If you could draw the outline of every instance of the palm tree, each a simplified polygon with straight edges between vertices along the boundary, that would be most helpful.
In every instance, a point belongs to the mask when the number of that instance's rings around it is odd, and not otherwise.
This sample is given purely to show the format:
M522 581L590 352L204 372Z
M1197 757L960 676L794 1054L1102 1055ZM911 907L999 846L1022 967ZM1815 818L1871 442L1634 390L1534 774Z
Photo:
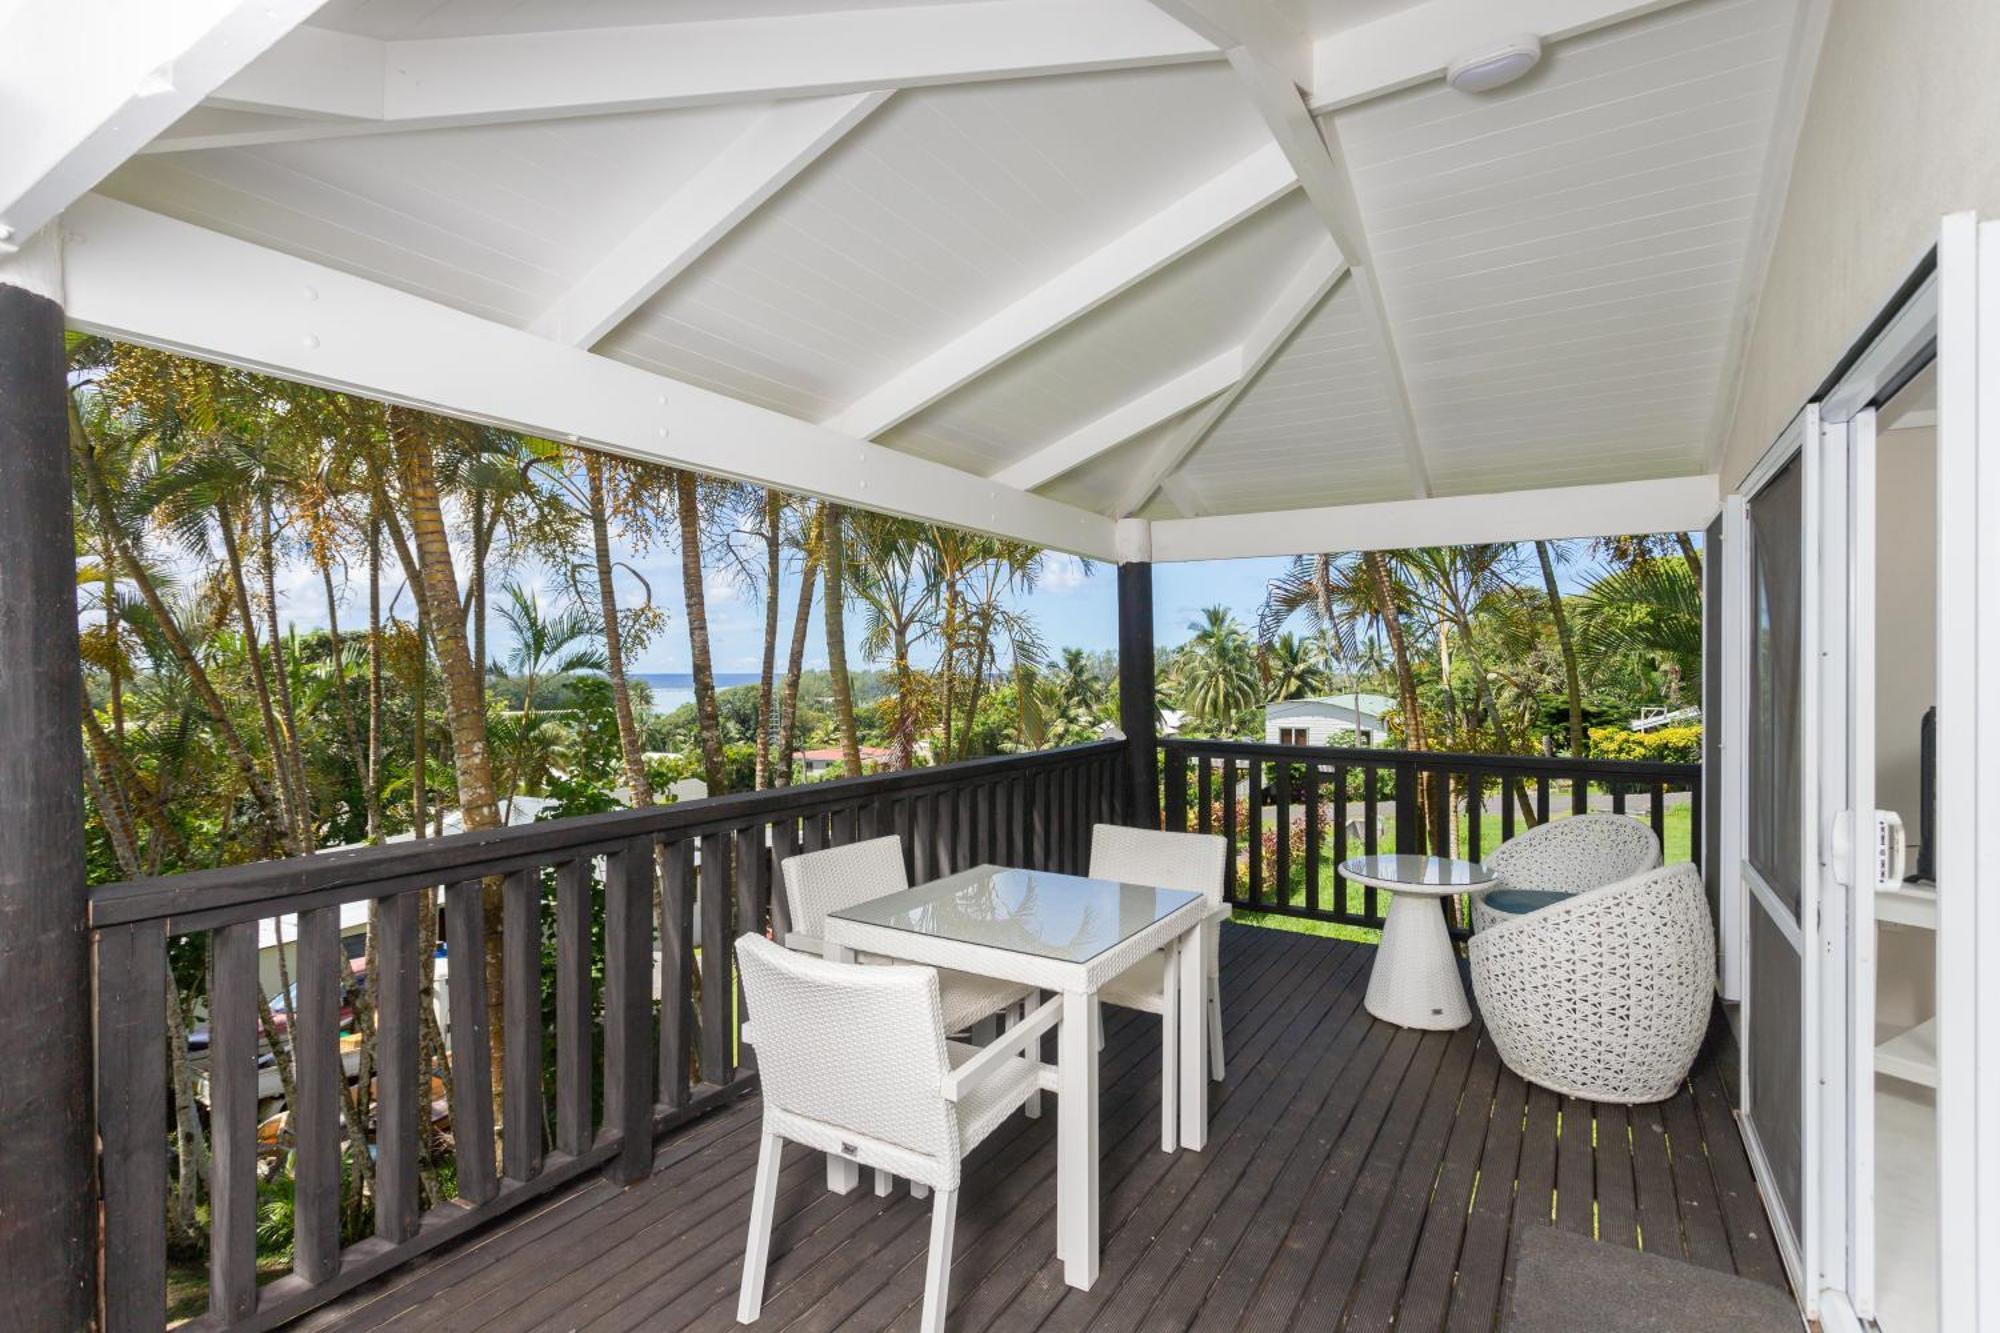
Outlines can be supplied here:
M849 587L867 608L862 648L868 659L889 661L894 690L885 703L888 713L887 732L900 769L913 765L916 745L927 713L925 691L913 662L913 645L923 633L936 601L936 586L927 580L916 550L924 535L922 525L907 520L863 513L849 520L856 539L849 568Z
M1253 649L1247 635L1225 607L1212 606L1204 610L1201 619L1188 625L1193 637L1176 652L1173 665L1173 681L1179 704L1199 725L1210 730L1225 730L1244 712L1256 706L1262 693Z
M607 672L608 655L589 641L599 635L599 624L579 609L571 608L552 614L544 610L538 599L514 582L504 584L500 616L516 641L506 660L507 669L523 690L523 704L515 731L512 761L506 786L509 805L524 780L532 784L541 775L535 770L553 749L549 738L543 734L536 720L536 694L546 686L561 684L582 672Z
M1576 645L1555 574L1555 563L1566 555L1566 545L1560 542L1536 541L1535 546L1552 623L1556 632L1563 658L1568 709L1570 754L1580 759L1585 753L1585 738L1582 707L1582 690Z
M684 611L688 629L699 741L705 781L712 795L726 791L726 774L707 617L703 562L703 518L696 474L683 469L672 472L680 550Z
M1328 678L1321 648L1316 640L1285 632L1258 648L1258 663L1267 701L1295 700L1323 693L1328 686Z
M1599 664L1617 655L1637 653L1665 658L1683 681L1699 677L1702 649L1701 590L1699 577L1685 560L1653 558L1602 572L1580 596L1577 608L1579 650Z
M1405 622L1411 599L1401 572L1382 551L1343 554L1323 554L1297 557L1287 571L1269 584L1259 622L1259 637L1268 642L1294 615L1302 615L1318 640L1347 660L1355 659L1362 640L1387 639L1397 685L1403 743L1412 750L1424 749L1426 731L1418 699L1414 668Z
M826 585L824 619L830 676L845 770L849 776L860 776L862 769L851 683L846 657L844 612L847 593L844 578L844 523L842 507L827 500L821 503L818 526L824 579Z

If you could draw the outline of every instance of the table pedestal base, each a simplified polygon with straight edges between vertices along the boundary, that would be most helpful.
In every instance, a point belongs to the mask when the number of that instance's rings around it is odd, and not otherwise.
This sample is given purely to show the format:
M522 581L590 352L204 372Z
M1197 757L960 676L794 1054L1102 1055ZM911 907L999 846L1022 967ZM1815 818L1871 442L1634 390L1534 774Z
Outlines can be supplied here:
M1429 895L1398 893L1391 900L1365 999L1366 1010L1379 1019L1405 1027L1429 1030L1453 1030L1469 1024L1471 1015L1439 899Z

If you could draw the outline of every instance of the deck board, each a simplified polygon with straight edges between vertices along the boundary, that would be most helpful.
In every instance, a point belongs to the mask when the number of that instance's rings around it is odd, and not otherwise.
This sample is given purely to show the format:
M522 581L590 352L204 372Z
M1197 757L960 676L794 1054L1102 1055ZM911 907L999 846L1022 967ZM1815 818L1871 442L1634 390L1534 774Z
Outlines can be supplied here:
M1212 1090L1210 1146L1201 1154L1158 1150L1159 1039L1152 1017L1107 1010L1102 1116L1104 1259L1098 1287L1086 1294L1065 1287L1053 1254L1055 1114L1010 1120L967 1164L954 1260L951 1327L1000 1333L1177 1329L1494 1329L1504 1304L1512 1250L1527 1228L1553 1224L1782 1287L1784 1276L1729 1109L1725 1081L1735 1050L1718 1030L1682 1093L1660 1107L1601 1107L1527 1086L1503 1067L1478 1023L1457 1033L1415 1033L1375 1022L1360 1004L1373 954L1367 946L1233 925L1224 930L1224 996L1230 1076ZM758 1130L754 1098L712 1114L661 1143L653 1177L622 1192L598 1180L580 1185L311 1315L297 1326L314 1331L731 1329ZM819 1157L796 1149L786 1154L762 1328L800 1333L914 1328L921 1296L929 1206L906 1195L827 1194Z

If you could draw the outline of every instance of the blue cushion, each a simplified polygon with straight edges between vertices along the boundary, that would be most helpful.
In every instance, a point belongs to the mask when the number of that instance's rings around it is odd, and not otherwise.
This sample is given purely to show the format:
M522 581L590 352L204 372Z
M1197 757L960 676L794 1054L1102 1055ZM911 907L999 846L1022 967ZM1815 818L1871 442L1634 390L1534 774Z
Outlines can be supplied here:
M1496 912L1511 915L1524 915L1564 901L1572 895L1550 891L1505 888L1491 891L1480 900L1484 906Z

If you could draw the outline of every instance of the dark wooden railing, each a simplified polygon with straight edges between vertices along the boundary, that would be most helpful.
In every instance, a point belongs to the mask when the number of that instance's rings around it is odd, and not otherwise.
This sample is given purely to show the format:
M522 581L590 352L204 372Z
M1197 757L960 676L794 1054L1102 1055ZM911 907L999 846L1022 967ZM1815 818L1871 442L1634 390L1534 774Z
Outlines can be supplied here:
M1669 859L1692 859L1701 845L1700 765L1307 746L1176 738L1161 742L1164 827L1220 833L1233 845L1228 901L1245 909L1374 929L1384 923L1378 891L1346 880L1337 869L1349 857L1380 852L1448 852L1476 860L1515 833L1563 814L1602 808L1646 818L1662 841ZM1688 808L1687 839L1669 835L1669 797ZM1462 930L1465 920L1461 903L1456 920Z
M98 887L89 896L97 965L97 1110L101 1143L104 1327L114 1333L165 1326L170 1123L167 999L170 943L194 938L208 944L209 1308L190 1328L269 1328L593 1169L629 1184L651 1171L656 1134L754 1087L754 1071L737 1060L741 1003L734 984L701 986L702 963L728 959L737 933L789 928L775 866L789 854L892 832L902 835L913 881L985 861L1081 872L1093 822L1116 820L1122 742L1105 743ZM292 1271L261 1285L257 1268L258 1060L267 1046L259 1013L259 922L295 913L296 997L285 1024L298 1104L289 1124L294 1210ZM340 905L374 903L376 1061L372 1236L344 1245L340 1233L347 1074L339 1041L343 969ZM421 1058L421 946L441 888L447 958L460 961L448 983L454 1199L420 1209L420 1121L433 1099ZM505 1012L490 1014L481 968L490 886L499 886ZM554 912L553 1116L544 1091L543 920ZM489 1024L501 1024L502 1103L495 1126Z

